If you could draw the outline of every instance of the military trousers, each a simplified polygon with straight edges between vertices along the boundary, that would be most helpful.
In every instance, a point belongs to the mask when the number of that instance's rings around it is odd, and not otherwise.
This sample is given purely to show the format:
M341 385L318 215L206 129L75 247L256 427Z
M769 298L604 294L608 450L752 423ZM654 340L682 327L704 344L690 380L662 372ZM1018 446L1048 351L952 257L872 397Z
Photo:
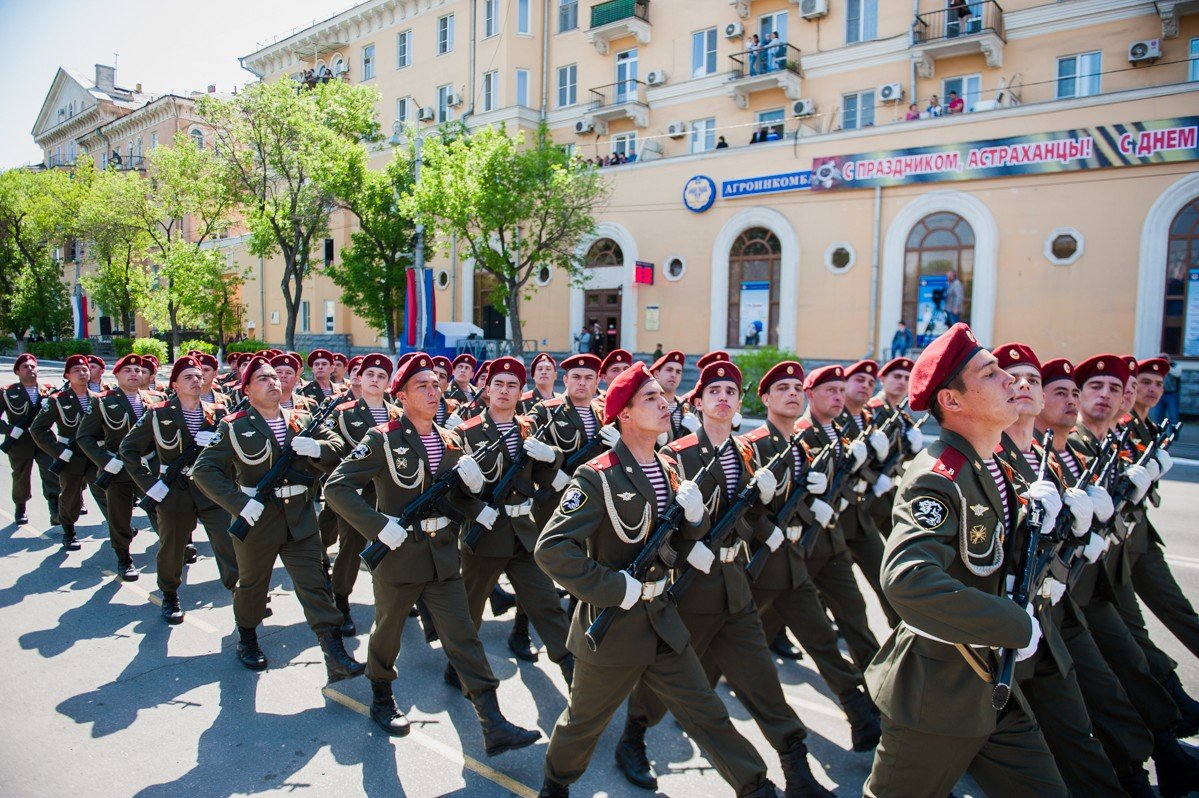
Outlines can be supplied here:
M985 737L952 737L926 733L894 723L884 715L882 719L882 738L875 752L870 775L863 789L864 795L873 798L946 798L962 774L969 772L986 795L1010 798L1066 798L1070 795L1036 722L1023 708L1019 699L1014 696L998 715L995 729Z
M361 563L360 555L367 545L366 539L349 523L339 517L337 521L338 551L332 565L332 585L334 594L349 596L355 586Z
M289 575L308 624L318 635L340 626L343 617L334 604L322 565L324 550L319 535L314 534L298 540L289 537L283 544L255 544L252 531L245 542L233 537L238 573L238 581L233 603L235 620L239 627L255 628L263 621L266 608L266 599L276 559L281 559Z
M177 592L181 584L186 546L198 524L202 524L213 550L221 583L230 591L235 590L238 582L236 555L228 528L231 520L229 513L219 506L213 505L207 509L178 512L165 511L161 506L156 509L157 523L160 544L156 564L159 589L165 592Z
M807 729L784 697L774 662L755 607L752 603L740 612L724 614L699 614L680 611L680 616L690 632L691 645L706 671L722 673L732 689L758 725L770 745L778 752L790 750L795 742L806 738ZM640 682L629 697L628 718L644 727L652 727L661 721L668 709L660 695L645 682Z
M96 469L90 466L83 474L75 474L64 471L59 477L60 483L59 506L61 524L66 529L73 529L78 522L82 505L82 493L85 488L89 490L97 507L106 519L108 513L106 493L95 486Z
M1150 541L1146 552L1135 558L1132 565L1132 587L1141 601L1194 656L1199 657L1199 617L1179 586L1166 561L1162 547L1155 541ZM1145 651L1152 673L1161 681L1174 671L1173 660L1151 644L1146 648L1149 637L1142 614L1134 599L1130 602L1131 592L1117 591L1118 606L1134 637Z
M59 476L49 472L49 467L53 461L49 454L38 448L29 456L8 454L12 471L12 488L11 495L14 504L25 504L32 498L32 473L34 465L37 465L41 482L41 493L48 501L57 502L60 488Z
M396 664L401 648L403 629L411 609L419 598L423 598L432 617L450 665L456 670L467 698L473 698L497 687L499 683L492 671L468 609L466 593L461 577L446 580L417 583L399 583L374 579L375 621L369 638L366 671L370 680L394 681L398 675Z
M463 551L461 555L462 576L467 594L469 611L477 630L481 625L484 606L501 574L506 574L524 611L546 647L548 655L553 662L561 662L569 653L566 647L569 621L553 582L537 564L532 553L525 550L517 544L521 550L510 558L485 557Z
M822 601L831 613L857 667L863 672L879 649L879 644L868 624L865 603L853 573L849 554L843 551L828 557L809 558L806 562L807 569Z
M654 661L645 665L623 666L596 665L581 659L577 661L568 705L559 717L551 734L545 761L545 775L556 782L568 785L578 780L586 769L599 739L622 703L640 683L653 690L718 772L738 793L760 785L767 777L766 765L751 743L735 730L723 702L709 686L698 658L690 645L678 654L656 637L644 641L647 646L657 644Z
M106 519L108 523L110 541L119 558L127 557L132 540L136 534L132 524L132 514L138 494L136 485L133 480L127 473L121 472L114 476L105 490L107 505Z
M899 619L883 592L880 582L884 548L884 540L876 530L862 527L853 538L847 536L845 542L852 560L859 568L877 596L889 626L893 628L898 624Z

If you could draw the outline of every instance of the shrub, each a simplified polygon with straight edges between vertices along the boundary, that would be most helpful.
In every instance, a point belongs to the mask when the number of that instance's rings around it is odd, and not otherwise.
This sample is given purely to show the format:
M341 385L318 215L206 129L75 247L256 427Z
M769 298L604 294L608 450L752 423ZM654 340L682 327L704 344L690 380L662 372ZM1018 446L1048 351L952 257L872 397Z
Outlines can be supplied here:
M155 338L138 338L133 343L132 348L132 352L139 355L152 355L156 357L161 365L168 363L168 347L165 342Z
M255 339L249 339L239 342L230 342L226 344L225 349L226 353L235 352L254 352L270 348L266 342Z
M798 354L775 347L763 347L733 357L734 362L742 372L743 386L746 390L742 410L743 415L765 416L765 409L757 392L758 382L772 366L783 360L799 360Z
M117 357L119 358L131 353L133 347L134 339L125 337L113 337L112 342Z
M27 344L27 351L39 359L56 360L64 360L72 354L81 354L88 355L93 354L93 348L91 342L87 340L72 340L37 342L31 342Z
M217 351L216 345L204 340L192 339L183 342L180 347L181 354L185 354L190 351L196 350L208 354L215 355Z

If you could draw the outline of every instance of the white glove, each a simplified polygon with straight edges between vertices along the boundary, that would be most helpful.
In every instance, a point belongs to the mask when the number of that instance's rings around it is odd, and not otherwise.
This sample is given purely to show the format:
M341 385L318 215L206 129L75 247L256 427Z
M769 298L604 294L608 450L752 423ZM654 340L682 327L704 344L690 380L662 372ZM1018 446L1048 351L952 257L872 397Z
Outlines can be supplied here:
M319 443L314 438L303 436L298 436L292 439L291 444L292 449L299 455L314 458L318 458L322 455Z
M1065 490L1063 502L1073 515L1072 532L1077 537L1082 537L1087 534L1094 519L1094 505L1087 493L1079 488L1072 487Z
M1152 479L1148 471L1144 466L1137 464L1133 464L1126 469L1125 474L1134 487L1134 494L1131 500L1134 504L1140 502L1151 487Z
M768 505L774 497L777 490L777 479L771 470L765 467L761 467L752 475L759 494L760 503Z
M64 462L70 462L73 456L73 451L69 448L67 448L60 454L58 459L62 460Z
M774 527L770 536L764 542L771 552L777 551L784 541L785 539L784 533L777 526Z
M167 495L170 489L168 485L160 480L154 483L146 492L147 496L156 502L161 502Z
M697 484L689 479L681 482L675 496L675 501L679 504L683 511L685 519L692 524L698 524L703 517L704 507L702 494Z
M1092 564L1096 563L1106 549L1107 545L1107 539L1103 536L1091 532L1088 542L1084 547L1082 551L1083 555L1087 562Z
M1172 457L1166 449L1159 449L1155 454L1155 458L1161 469L1160 474L1163 477L1173 468L1174 462ZM19 432L19 429L15 429L14 432Z
M1155 458L1150 458L1145 465L1146 470L1149 472L1151 480L1155 482L1158 480L1161 474L1161 469L1160 465Z
M624 597L619 606L623 610L629 610L641 599L642 583L625 570L619 571L624 577L626 582L625 593Z
M561 470L558 470L551 484L551 488L556 492L563 490L570 483L570 476Z
M886 435L880 430L873 430L869 436L869 442L874 451L877 460L881 461L886 459L889 449L889 441Z
M1091 498L1095 517L1101 523L1105 523L1111 518L1114 513L1114 503L1112 498L1108 492L1103 488L1094 484L1086 486L1086 493Z
M484 483L484 478L481 470L478 464L473 457L468 455L460 458L455 467L458 472L460 477L471 494L478 494L483 489Z
M696 541L687 556L686 561L701 572L706 574L710 572L713 563L715 559L715 555L706 545L699 541Z
M120 473L124 467L124 463L117 457L112 457L104 466L103 471L114 475Z
M823 495L827 489L828 481L827 474L823 472L813 471L809 471L806 478L806 488L808 493L812 495Z
M787 528L785 532L786 539L791 543L798 542L802 535L803 527L800 525L792 525Z
M735 412L732 419L732 428L737 429L741 426L743 419L743 415L739 412Z
M610 424L601 427L598 434L604 444L610 448L614 448L620 439L620 432L614 425Z
M820 525L827 528L831 525L833 517L833 507L820 499L815 499L810 508L815 518Z
M404 543L408 536L408 532L406 528L398 523L397 519L389 516L386 524L378 534L378 540L394 550Z
M252 527L260 518L265 508L263 504L252 498L247 501L247 502L239 514Z
M483 508L479 513L476 519L481 525L490 530L499 516L499 511L492 506L488 505Z
M1052 529L1056 521L1057 516L1062 507L1062 499L1055 484L1048 480L1037 480L1030 484L1026 496L1031 501L1039 501L1044 509L1045 514L1040 531L1041 534L1048 534Z
M547 444L536 438L530 437L523 441L523 448L530 458L543 462L553 462L555 458L555 454L553 448Z
M1045 583L1049 586L1051 604L1056 605L1065 595L1067 587L1064 583L1052 577L1048 577Z
M904 434L910 448L914 452L921 450L925 444L923 433L919 428L914 426L907 429Z
M455 412L448 416L444 426L451 431L455 429L465 422L460 415L455 410Z
M880 497L889 491L892 486L892 480L885 474L879 476L871 489L876 497Z
M694 432L699 429L701 425L699 419L694 414L688 413L684 413L679 424L690 432Z
M1016 661L1019 662L1028 658L1036 652L1042 637L1041 627L1033 609L1032 602L1025 609L1032 623L1032 633L1030 641L1027 645L1017 650L1016 655Z
M9 437L13 440L17 440L21 438L25 432L24 429L17 427L12 427L9 432Z
M847 498L841 497L838 502L838 512L845 512L849 506L849 502Z
M215 431L210 431L202 430L197 432L194 438L196 444L202 448L211 445L216 433Z
M856 471L864 465L868 456L868 451L866 443L856 438L850 445L850 453L853 459L851 467L851 471Z

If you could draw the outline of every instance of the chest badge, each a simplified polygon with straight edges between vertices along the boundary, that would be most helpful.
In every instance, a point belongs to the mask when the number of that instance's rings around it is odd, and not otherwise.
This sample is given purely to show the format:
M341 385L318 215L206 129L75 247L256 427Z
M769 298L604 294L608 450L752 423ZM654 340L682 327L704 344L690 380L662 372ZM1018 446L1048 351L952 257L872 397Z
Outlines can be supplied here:
M987 506L982 504L976 504L969 507L974 516L983 516L987 511Z
M256 434L254 430L248 430L242 433L241 433L243 437L248 438L252 437Z
M362 426L364 422L360 421L352 421L350 426L357 427L358 427Z
M982 545L987 540L987 531L984 525L980 524L978 525L972 526L969 532L970 542L972 546Z
M169 418L163 418L161 422L164 425L172 425L174 421Z
M629 501L634 498L637 494L633 492L624 492L617 494L619 498L625 501Z

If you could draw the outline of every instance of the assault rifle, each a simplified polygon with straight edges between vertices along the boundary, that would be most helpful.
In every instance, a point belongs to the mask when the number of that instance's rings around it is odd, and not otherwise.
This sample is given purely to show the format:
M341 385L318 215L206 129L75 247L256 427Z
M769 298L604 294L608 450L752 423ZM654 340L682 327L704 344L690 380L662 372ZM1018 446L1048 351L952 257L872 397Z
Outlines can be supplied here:
M1093 458L1087 469L1077 482L1077 486L1085 488L1092 483L1110 491L1115 469L1120 460L1120 453L1127 441L1130 433L1127 427L1117 433L1111 430L1101 443L1098 454ZM1080 554L1080 550L1076 547L1069 557L1063 557L1053 563L1052 569L1055 577L1069 586L1073 585L1087 564L1086 559ZM1099 528L1101 534L1107 534L1114 524L1115 514ZM1066 578L1062 579L1063 572Z
M802 499L808 495L805 485L807 476L811 472L813 462L806 459L792 481L792 491L774 516L773 521L775 526L785 531L791 525L791 520L799 508ZM746 567L748 577L751 582L755 581L761 574L771 553L770 548L762 544L753 553ZM798 444L802 433L796 433L789 438L785 452Z
M1182 421L1175 424L1164 423L1154 440L1142 451L1135 464L1145 466L1156 455L1159 450L1167 448L1181 429ZM1113 516L1113 520L1121 513L1129 509L1133 503L1132 498L1135 489L1128 477L1122 473L1116 479L1113 495L1116 501L1116 511Z
M167 486L168 491L174 488L181 479L188 474L203 448L193 441L167 468L162 474L159 480ZM148 513L154 510L160 502L145 494L136 506ZM241 411L248 403L248 397L243 397L228 413L228 416ZM219 424L219 420L212 426L205 425L201 428L200 432L213 432Z
M849 446L842 446L842 453L836 464L834 473L824 494L833 508L834 516L829 526L834 526L839 512L837 508L841 500L838 495L849 473L853 461ZM829 462L835 455L836 441L841 438L843 428L833 421L834 440L820 452L811 464L810 470L825 470ZM816 520L805 523L799 542L805 554L810 553L823 526Z
M895 412L891 415L881 424L873 423L859 434L858 439L868 444L874 432L882 432L889 440L897 424L906 428L910 420L905 413L909 400L906 396L897 406ZM903 454L903 441L901 440L883 461L876 460L877 472L881 475L889 475L898 466ZM867 483L865 489L853 491L855 497L860 500L871 486ZM868 460L874 457L872 449Z
M597 426L596 433L585 440L581 447L566 459L561 469L568 477L572 476L577 467L599 455L602 451L604 444L599 432L603 426L598 417L596 418ZM541 504L547 502L556 492L550 484L545 484L538 488L534 496L534 503ZM570 400L565 399L563 406Z
M3 442L0 442L0 453L8 453L15 444L18 438L12 436L12 431L18 429L25 433L40 411L43 403L51 393L46 396L40 396L36 402L32 402L29 413L19 421L9 418L9 431ZM69 387L69 380L64 382L63 386L52 393L56 393Z

